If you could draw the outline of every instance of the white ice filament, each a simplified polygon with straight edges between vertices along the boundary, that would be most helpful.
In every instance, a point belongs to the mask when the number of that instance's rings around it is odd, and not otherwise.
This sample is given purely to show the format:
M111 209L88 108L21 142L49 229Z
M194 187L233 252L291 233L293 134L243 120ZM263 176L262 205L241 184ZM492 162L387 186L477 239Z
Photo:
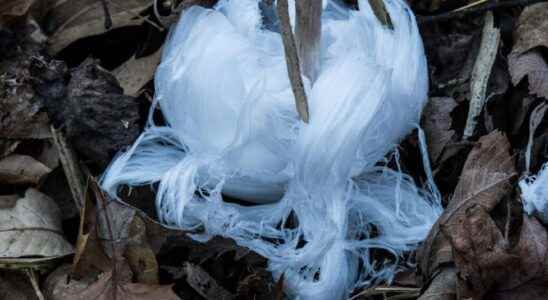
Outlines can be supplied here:
M352 10L333 0L327 1L322 16L321 62L319 76L313 85L306 83L311 118L309 125L298 120L287 72L281 37L262 17L258 0L220 0L213 10L194 6L186 12L171 33L155 78L157 102L168 124L160 127L150 120L146 130L130 149L115 159L102 179L102 187L115 198L121 185L142 185L158 183L157 208L161 220L167 224L196 232L193 238L204 241L215 235L228 237L268 258L270 269L276 278L284 272L289 294L302 299L343 299L354 287L374 284L391 279L403 252L414 249L425 237L442 209L437 193L418 188L408 175L376 165L416 124L427 97L427 73L424 52L413 14L403 0L385 0L394 29L383 27L374 15L366 0L359 0L359 10ZM224 201L223 194L258 204L253 206L244 206ZM374 248L393 255L393 261L376 261Z

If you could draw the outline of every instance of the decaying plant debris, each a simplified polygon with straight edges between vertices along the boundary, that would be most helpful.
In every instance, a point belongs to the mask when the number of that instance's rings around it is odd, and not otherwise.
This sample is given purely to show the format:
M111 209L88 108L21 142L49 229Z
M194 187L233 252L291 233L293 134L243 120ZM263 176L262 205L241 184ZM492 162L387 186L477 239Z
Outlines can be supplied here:
M127 205L109 200L97 186L97 179L115 154L132 143L144 126L153 95L153 76L169 26L175 22L182 11L192 5L213 6L215 0L152 1L80 0L73 1L3 0L0 5L0 299L283 299L284 278L274 283L263 258L229 240L217 238L200 245L181 232L158 225L151 188L122 191ZM418 19L428 58L431 96L422 116L434 177L444 200L445 211L418 252L409 254L408 271L398 274L391 286L354 290L353 299L402 299L396 297L426 299L544 299L547 295L548 232L546 226L523 212L517 183L521 176L537 173L548 160L548 114L539 114L548 101L548 4L535 1L478 1L410 0L410 4ZM421 161L417 133L408 136L398 147L398 163L389 155L390 165L412 175L416 183L426 182ZM372 0L379 20L388 24L391 19L383 14L382 2ZM301 100L301 118L307 119L306 98ZM298 39L294 51L303 46ZM346 0L347 5L356 5L356 1Z

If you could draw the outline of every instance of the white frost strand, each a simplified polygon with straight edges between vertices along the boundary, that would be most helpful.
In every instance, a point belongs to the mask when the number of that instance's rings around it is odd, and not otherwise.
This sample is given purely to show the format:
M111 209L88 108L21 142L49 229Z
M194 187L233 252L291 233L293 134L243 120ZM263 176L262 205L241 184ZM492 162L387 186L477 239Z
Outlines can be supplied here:
M409 176L376 164L415 126L427 98L428 82L424 50L413 14L403 0L386 0L385 5L395 29L390 29L379 23L366 0L359 0L359 11L352 10L333 0L324 2L321 24L320 65L317 80L305 83L311 118L309 125L298 120L287 72L282 41L276 25L261 15L260 0L221 0L212 10L199 7L190 8L171 32L155 77L156 100L164 115L167 126L158 126L150 118L146 130L130 149L116 158L104 175L101 186L114 198L122 185L136 186L158 183L157 206L159 218L166 224L194 232L193 238L204 241L216 235L227 237L267 258L270 270L276 278L285 273L288 294L301 299L344 299L352 289L391 280L398 269L398 261L404 252L414 249L425 237L441 211L440 198L429 177L429 187L423 190L417 187ZM374 261L372 251L376 249L391 254L394 259L389 262ZM244 206L224 201L225 195L258 204L253 206Z

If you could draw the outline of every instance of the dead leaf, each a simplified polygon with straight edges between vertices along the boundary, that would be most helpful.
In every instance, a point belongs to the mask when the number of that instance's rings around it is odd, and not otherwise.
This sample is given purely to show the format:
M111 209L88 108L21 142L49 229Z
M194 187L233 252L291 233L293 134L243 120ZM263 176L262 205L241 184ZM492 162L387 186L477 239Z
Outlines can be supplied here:
M49 259L53 259L65 256L73 253L73 248L65 239L62 229L60 212L54 201L45 195L34 189L31 188L26 191L24 198L18 199L14 207L0 209L0 253L1 261L6 261L9 259L11 263L16 263L16 258L24 261L24 257L44 257Z
M17 139L40 139L49 137L49 120L47 115L43 110L43 104L34 87L35 81L42 76L46 76L51 72L47 72L51 66L41 54L42 45L32 41L32 38L27 36L27 31L14 29L9 31L14 38L2 38L0 65L0 138ZM39 66L43 67L43 72L35 75L32 71Z
M26 79L16 75L4 74L0 74L0 137L13 139L36 138L45 138L49 137L49 120L45 112L41 112L41 103L36 102L34 89L29 84L25 82Z
M124 94L133 96L137 96L142 87L153 78L154 73L160 61L162 51L162 47L152 54L144 57L137 58L133 57L114 70L112 72L119 82L121 87L124 89Z
M251 299L274 300L283 300L284 293L283 290L283 274L280 278L274 285L271 273L263 269L257 269L251 274L245 277L238 282L236 299Z
M134 216L126 214L122 210L120 214L112 208L116 206L108 206L105 211L104 199L100 198L105 196L99 193L96 181L92 178L88 179L89 187L85 192L86 199L82 209L82 215L77 243L77 251L73 261L72 273L75 277L82 278L87 276L100 274L112 270L116 265L118 269L126 268L128 272L116 272L117 280L122 281L121 276L125 278L123 281L129 281L133 275L122 255L125 251L128 239L129 224Z
M70 266L65 264L49 275L44 285L47 298L53 300L74 300L83 299L110 300L114 299L127 300L147 300L151 299L166 300L176 300L181 299L172 291L172 285L152 285L136 283L131 283L126 280L114 280L112 270L101 274L97 280L92 277L87 277L76 280L71 280L67 283L68 274L70 273ZM118 270L119 274L127 271L125 270Z
M101 34L107 31L105 27L105 13L101 1L93 0L60 0L56 4L49 12L48 24L47 28L50 28L49 35L48 50L50 54L54 55L73 42L79 39L95 35ZM147 0L110 0L105 2L107 3L112 22L111 29L127 26L138 25L143 23L143 18L138 15L151 5L153 1Z
M49 139L47 139L42 141L42 148L40 152L36 157L37 160L47 167L52 170L56 169L59 165L60 164L59 157L59 153L57 150L53 141Z
M25 15L28 11L31 6L35 1L33 0L2 0L0 3L0 23L7 17L16 17Z
M417 300L456 300L456 269L453 267L448 267L442 269L434 278L427 288Z
M471 236L464 224L478 225L477 231L481 231L481 225L488 226L494 225L479 217L489 217L487 213L497 205L503 195L508 192L510 179L516 175L513 159L510 155L510 145L508 139L501 133L496 131L480 138L468 156L453 196L443 214L432 228L426 240L418 251L419 269L423 276L423 282L428 282L432 274L443 264L451 262L451 246L461 250L474 243L483 245L484 241L472 239L476 236ZM464 267L461 260L457 260L457 267ZM489 285L484 282L476 282L476 286L480 284ZM492 242L499 241L494 237L490 237ZM440 234L440 230L443 226L444 234ZM473 220L467 220L472 216L477 218ZM451 245L447 237L451 237Z
M529 92L534 95L548 99L548 66L541 53L539 50L532 50L522 54L511 53L508 58L510 73L512 77L512 84L517 85L523 78L527 77L528 80Z
M129 239L126 251L125 256L136 277L136 281L140 283L151 284L158 284L159 280L159 269L155 254L148 243L146 233L147 230L145 221L140 216L135 216L130 224L129 233Z
M0 299L11 300L38 300L31 284L25 276L19 272L15 271L8 271L2 270L0 273Z
M522 53L539 46L548 47L548 3L538 3L532 5L526 6L520 15L518 21L514 34L515 41L512 52Z
M502 281L497 285L497 289L489 293L485 299L511 300L530 299L546 299L548 296L548 290L546 289L548 269L548 234L546 230L536 218L524 215L521 230L519 243L511 252L519 259L519 263L511 271L506 273Z
M95 283L78 295L79 299L94 299L101 300L99 299L109 300L114 299L110 296L114 293L116 299L139 300L159 299L172 300L177 300L181 299L172 291L172 285L158 285L134 283L128 283L121 285L115 285L112 280L112 273L110 272L105 274Z
M2 158L14 152L17 147L21 142L20 140L8 139L6 139L0 138L0 158Z
M130 225L135 215L135 210L117 201L105 198L103 198L108 201L101 202L98 200L97 208L98 210L98 229L97 233L99 238L103 241L105 251L109 257L122 257L122 255L125 251L129 238Z
M51 172L51 169L40 162L29 156L16 154L12 154L0 160L0 182L4 184L37 184L43 176Z
M429 152L433 163L437 162L445 147L448 143L454 140L455 131L451 129L452 120L450 114L457 105L456 101L450 97L434 97L429 99L422 113L422 125L426 134L428 151Z
M544 49L548 48L548 3L539 3L533 5L527 6L520 15L516 29L514 33L515 42L511 52L508 57L508 62L512 83L516 85L527 76L529 83L529 93L542 97L548 98L548 67L540 49Z
M183 264L183 269L186 276L186 280L189 285L204 298L210 300L224 300L233 299L236 297L227 291L222 287L204 270L198 266L197 266L187 262Z
M450 225L441 226L444 235L448 237L454 250L454 257L456 265L458 269L457 286L459 297L466 298L471 297L475 299L479 299L486 293L494 287L496 283L507 277L519 264L519 257L511 254L509 242L505 238L489 214L486 208L479 204L465 208L465 215L459 220Z

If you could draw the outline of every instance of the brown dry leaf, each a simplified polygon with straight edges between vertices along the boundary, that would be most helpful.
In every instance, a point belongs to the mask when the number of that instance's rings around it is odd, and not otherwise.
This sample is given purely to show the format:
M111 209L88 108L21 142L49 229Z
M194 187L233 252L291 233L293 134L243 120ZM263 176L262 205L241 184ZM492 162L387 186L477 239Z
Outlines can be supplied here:
M468 217L479 215L488 218L488 212L494 208L502 196L508 192L510 179L516 175L513 159L510 155L510 145L507 138L500 132L496 131L480 138L468 156L453 196L442 216L432 228L426 240L419 250L418 256L419 260L419 269L423 277L423 282L427 282L441 264L451 262L451 246L456 248L463 247L463 243L474 244L480 244L484 241L475 241L473 236L469 236L464 224L472 222L477 225L489 226L494 225L482 219L467 220ZM446 236L451 236L451 245L450 243ZM442 226L444 234L439 234ZM476 284L486 284L483 282L476 282ZM495 237L491 237L493 241L497 241ZM459 234L466 234L464 237Z
M274 300L283 300L283 275L279 278L282 280L281 284L279 279L277 283L273 283L272 274L264 269L255 269L253 273L238 281L238 285L236 291L236 299L251 299Z
M38 138L45 138L49 137L49 120L46 113L40 111L42 104L35 101L35 93L32 87L23 81L27 79L18 77L18 75L5 74L0 74L0 137L13 139Z
M137 58L133 57L114 70L112 72L119 82L121 87L124 89L124 94L128 95L137 96L142 87L153 78L154 73L160 61L162 51L162 47L152 54L144 57Z
M454 267L448 267L441 270L427 288L417 300L456 300L456 271Z
M539 50L532 50L518 55L514 53L510 54L508 60L510 73L512 77L512 83L516 86L520 81L527 76L529 89L529 92L534 95L548 99L548 66L541 53Z
M456 101L450 97L435 97L430 98L423 111L422 118L422 125L426 134L428 150L430 154L432 162L436 163L448 143L454 140L455 131L451 129L452 120L450 114L457 105Z
M38 299L30 282L21 272L13 271L0 271L0 299L11 300L38 300Z
M25 263L25 259L20 257L44 257L49 259L53 259L69 255L73 253L73 248L65 239L62 229L60 212L55 202L50 198L34 189L30 188L25 192L25 197L17 200L14 207L0 208L0 262L4 262L8 261L12 264L16 264L18 259Z
M548 98L548 67L540 49L544 49L548 48L548 3L540 3L528 6L524 9L519 18L517 27L514 33L515 38L515 42L511 52L508 57L508 62L512 83L516 85L527 76L529 83L529 93L542 97Z
M475 299L479 299L499 282L509 276L519 264L519 257L510 253L509 244L485 207L480 204L475 204L464 209L465 216L454 217L455 221L450 221L451 225L442 226L441 230L449 239L453 247L455 263L458 269L457 286L458 296L466 298L471 297Z
M2 0L0 3L0 23L7 17L16 17L25 15L36 0Z
M67 284L67 280L70 269L70 265L63 265L49 275L44 285L44 289L48 299L55 300L85 300L89 299L102 300L110 300L114 299L127 300L150 300L148 299L176 300L180 299L173 291L171 285L152 285L136 283L129 283L129 278L125 278L114 280L112 271L108 271L102 274L96 279L89 276L76 280L71 280ZM117 274L127 273L131 273L130 270L119 269Z
M0 138L0 158L2 158L14 152L17 147L21 142L20 140L8 139L6 139Z
M204 270L200 267L187 262L183 264L183 269L186 276L186 280L189 285L204 298L210 300L224 300L233 299L236 297L227 291L222 287Z
M26 155L12 154L0 160L0 183L5 184L38 184L41 178L52 171L50 168L31 157Z
M127 278L128 282L132 273L122 256L126 248L128 238L129 224L133 218L133 214L129 215L123 212L119 214L114 210L115 206L109 205L107 209L103 209L103 205L104 199L98 197L104 197L100 192L96 182L92 177L88 181L89 189L85 190L86 199L81 211L83 216L80 225L77 243L77 251L73 261L72 270L73 275L79 278L91 276L110 271L114 265L120 265L120 268L125 268L129 271L121 274ZM117 278L121 281L119 272Z
M34 82L42 75L48 75L44 72L36 77L31 71L39 65L43 66L45 71L49 71L49 64L40 53L42 46L31 41L32 37L26 38L26 33L21 30L2 29L10 32L14 36L19 36L18 39L3 36L2 41L0 62L0 138L17 139L27 139L31 138L38 139L49 137L49 121L46 113L42 111L43 105L34 88Z
M152 299L177 300L181 299L172 291L172 285L158 285L134 283L126 283L122 285L115 284L112 279L112 273L110 272L105 274L96 282L88 288L80 293L75 299L86 299L109 300L113 299L112 295L115 294L115 299L134 300L148 300ZM71 299L71 297L63 299Z
M548 234L546 230L536 218L524 215L521 230L519 243L511 252L519 259L519 263L513 269L506 273L501 282L499 282L495 291L491 291L486 297L488 299L509 300L532 299L548 299L548 290L546 289L548 269Z
M42 147L40 153L36 155L36 159L43 164L52 170L56 169L60 164L59 152L56 147L52 139L43 140Z
M130 234L130 226L135 215L135 210L132 208L117 201L108 199L107 201L98 200L97 208L98 212L97 217L98 226L97 231L98 238L103 241L106 254L110 257L122 257L122 255L126 249ZM97 183L91 183L92 188L98 188ZM103 199L107 200L107 198L103 194Z
M105 27L105 13L101 1L95 0L60 0L56 4L49 12L48 28L50 28L49 35L48 50L50 54L54 55L73 42L79 39L95 35L101 34L107 31ZM143 23L143 18L138 15L151 5L153 1L147 0L110 0L105 2L107 3L112 22L112 29L127 26L138 25Z
M145 221L140 216L135 216L130 224L129 235L129 239L125 253L128 263L136 277L136 281L140 283L151 284L158 284L159 280L159 269L155 254L148 243L146 233L147 230Z
M548 47L548 3L538 3L532 5L526 6L519 17L517 25L514 34L515 41L512 52L522 53L539 46Z

